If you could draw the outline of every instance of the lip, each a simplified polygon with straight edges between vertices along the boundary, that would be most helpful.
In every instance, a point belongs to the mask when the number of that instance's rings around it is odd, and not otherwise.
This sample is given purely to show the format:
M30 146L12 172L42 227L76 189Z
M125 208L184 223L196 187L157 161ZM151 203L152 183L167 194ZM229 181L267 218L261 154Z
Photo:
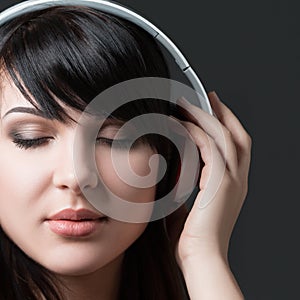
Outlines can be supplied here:
M58 235L65 237L84 237L90 235L96 231L99 231L107 221L107 216L99 214L86 209L75 210L71 209L65 209L55 214L46 220L46 224L47 223L51 231Z
M53 215L49 218L46 220L69 220L73 221L88 220L94 220L106 217L105 215L96 213L92 211L85 209L74 210L72 209L65 209Z

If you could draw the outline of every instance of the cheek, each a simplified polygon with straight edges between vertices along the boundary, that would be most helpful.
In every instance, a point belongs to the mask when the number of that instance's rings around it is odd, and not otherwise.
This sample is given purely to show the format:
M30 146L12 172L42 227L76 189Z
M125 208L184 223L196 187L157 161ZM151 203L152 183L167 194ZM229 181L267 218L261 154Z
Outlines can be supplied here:
M46 181L44 174L46 169L41 167L40 159L33 159L29 154L25 157L21 151L10 146L4 145L0 142L0 164L1 168L0 185L0 224L3 229L10 237L13 240L20 243L29 236L30 236L35 225L35 221L40 215L41 207L42 203L40 201L45 189ZM42 165L45 166L45 160Z
M111 155L111 151L107 151L98 156L96 160L99 174L106 187L114 194L127 201L138 202L147 202L154 201L156 189L156 182L157 168L150 169L149 165L149 161L153 153L148 147L141 147L140 149L131 151L129 154L124 151L124 153L120 152L116 154L116 158L113 163ZM147 187L143 187L144 177L150 175L153 180L150 181L154 184L148 184Z
M14 210L18 213L18 206L21 205L22 199L21 195L29 192L28 190L26 191L25 187L29 185L29 179L28 174L25 167L26 161L25 161L20 164L17 158L13 155L6 149L0 146L1 153L0 160L1 169L0 186L0 218L7 213ZM14 214L10 214L12 218Z
M22 203L27 205L30 203L24 203L31 199L31 201L38 198L37 196L45 189L45 187L49 182L50 178L47 174L47 160L38 158L39 156L30 155L24 156L21 151L12 152L7 149L1 149L0 163L1 167L0 188L0 204L3 205L3 201L7 205L21 205Z
M0 164L5 172L5 176L1 176L0 183L0 224L3 230L10 239L20 248L26 253L30 255L37 246L40 247L44 239L38 238L36 228L40 208L37 199L39 185L38 184L38 179L32 180L34 185L30 183L30 174L21 169L21 170L15 166L15 160L8 164L8 161L4 162L0 160Z

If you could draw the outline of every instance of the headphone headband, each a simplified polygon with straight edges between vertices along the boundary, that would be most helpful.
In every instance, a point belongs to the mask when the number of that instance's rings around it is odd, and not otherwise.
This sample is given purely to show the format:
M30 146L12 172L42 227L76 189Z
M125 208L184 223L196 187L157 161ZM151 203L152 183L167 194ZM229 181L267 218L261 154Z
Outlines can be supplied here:
M160 30L150 22L138 14L127 8L118 4L104 0L29 0L13 6L0 13L0 26L16 17L17 17L26 13L39 10L53 6L62 5L66 6L69 5L73 5L86 6L120 17L129 21L144 29L155 38L158 42L164 46L172 56L195 90L199 95L199 100L201 108L212 115L212 110L204 88L200 80L183 55L174 43Z

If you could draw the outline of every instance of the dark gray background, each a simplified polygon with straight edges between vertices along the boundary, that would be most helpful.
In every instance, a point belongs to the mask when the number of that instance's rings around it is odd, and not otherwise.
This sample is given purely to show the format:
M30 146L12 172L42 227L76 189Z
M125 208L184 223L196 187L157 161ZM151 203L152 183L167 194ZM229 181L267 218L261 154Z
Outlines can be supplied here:
M117 1L134 9L155 24L171 38L183 52L202 80L208 90L216 90L221 98L239 117L253 139L253 154L250 176L249 192L232 237L230 252L230 262L234 273L246 298L252 300L266 300L299 299L299 269L298 223L299 207L298 183L299 155L299 100L298 89L300 81L300 7L297 1L273 1L269 0L237 1L212 0L194 1L153 0L149 1L134 0L126 1ZM1 0L0 10L14 3L21 2Z

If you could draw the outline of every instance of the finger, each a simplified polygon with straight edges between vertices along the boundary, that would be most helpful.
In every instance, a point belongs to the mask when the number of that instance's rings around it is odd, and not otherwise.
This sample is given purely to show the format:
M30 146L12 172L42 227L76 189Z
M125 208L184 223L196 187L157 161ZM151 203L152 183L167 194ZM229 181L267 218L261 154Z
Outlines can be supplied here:
M202 159L204 163L204 167L202 169L199 185L200 190L204 189L208 183L209 175L210 175L211 163L213 160L213 153L211 148L211 144L210 140L212 140L201 128L197 126L192 123L184 121L181 121L182 125L187 129L193 141L199 149Z
M201 191L201 200L198 207L202 208L206 207L214 197L218 190L221 184L225 171L225 162L214 140L209 136L198 126L190 122L181 121L188 131L193 139L195 143L198 147L205 165L203 169L201 174L199 186Z
M186 99L182 98L178 100L178 104L183 108L185 116L189 117L191 121L201 127L209 136L213 138L223 157L226 161L226 166L230 172L236 173L237 168L238 164L237 156L236 147L232 139L230 131L226 127L222 125L218 119L212 116L204 111L198 107L190 104Z
M223 103L221 101L215 92L212 92L208 94L212 107L216 115L222 124L231 131L232 138L237 148L237 158L239 165L247 169L249 168L250 161L251 143L251 139L249 135L244 128L238 119L227 106Z

